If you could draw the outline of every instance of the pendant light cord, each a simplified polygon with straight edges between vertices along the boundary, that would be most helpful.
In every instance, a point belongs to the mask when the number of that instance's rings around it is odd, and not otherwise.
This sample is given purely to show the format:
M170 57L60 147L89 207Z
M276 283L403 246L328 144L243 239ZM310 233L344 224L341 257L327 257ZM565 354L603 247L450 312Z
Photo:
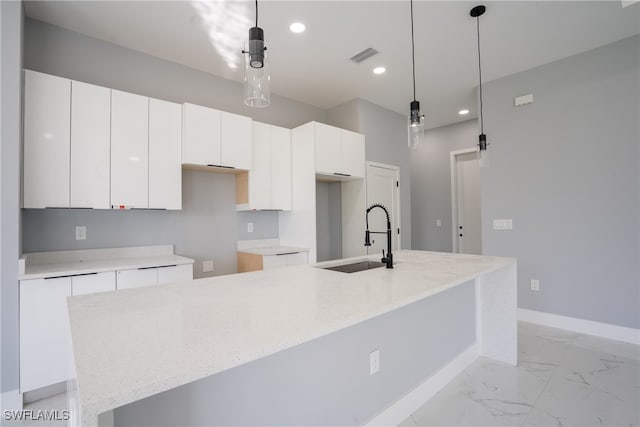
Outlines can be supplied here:
M414 35L414 29L413 6L413 0L410 1L411 11L411 31L412 53L412 59L413 81L413 96L415 102L416 100L416 94L415 71L415 58Z
M258 27L258 0L255 1L256 12L255 16L256 20L256 24L255 27Z
M479 79L479 85L480 107L480 114L481 130L481 134L484 134L483 119L483 103L482 80L481 62L480 39L479 16L476 17L477 21L477 33L478 53L478 57Z

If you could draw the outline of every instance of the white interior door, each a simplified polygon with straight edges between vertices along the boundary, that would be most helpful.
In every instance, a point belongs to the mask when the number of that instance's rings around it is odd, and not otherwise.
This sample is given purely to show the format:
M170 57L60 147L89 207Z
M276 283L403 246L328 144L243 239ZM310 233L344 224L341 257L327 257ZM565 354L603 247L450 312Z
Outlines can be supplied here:
M473 254L482 254L481 224L480 185L480 174L478 158L475 151L454 154L454 170L455 186L453 200L455 204L454 209L454 252Z
M400 246L400 235L399 231L400 227L399 178L399 167L369 162L367 164L367 183L366 187L367 199L367 208L376 203L381 204L387 208L391 217L392 235L392 247L393 251L397 251ZM369 231L386 232L387 228L386 215L382 209L376 208L370 212L368 217L369 223ZM387 245L386 236L383 234L371 234L371 241L372 245L368 249L368 254L381 254L383 249L386 251Z

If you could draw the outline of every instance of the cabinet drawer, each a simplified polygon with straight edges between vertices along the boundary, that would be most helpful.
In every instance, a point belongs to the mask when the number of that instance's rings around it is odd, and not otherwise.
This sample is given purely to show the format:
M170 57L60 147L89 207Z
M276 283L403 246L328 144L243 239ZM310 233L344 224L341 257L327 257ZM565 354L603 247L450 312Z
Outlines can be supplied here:
M115 272L104 272L71 277L72 291L72 296L102 292L116 291L116 279Z
M306 252L297 252L299 253L288 254L287 257L287 265L290 266L307 264L308 262L308 253Z
M185 281L189 281L193 279L193 268L191 263L183 265L160 267L157 268L157 283L161 284Z
M118 290L134 288L158 284L157 283L158 279L158 273L157 268L149 268L145 269L123 270L117 271L117 280L116 284Z
M268 255L263 257L263 270L266 270L275 268L286 267L287 265L287 259L288 255Z

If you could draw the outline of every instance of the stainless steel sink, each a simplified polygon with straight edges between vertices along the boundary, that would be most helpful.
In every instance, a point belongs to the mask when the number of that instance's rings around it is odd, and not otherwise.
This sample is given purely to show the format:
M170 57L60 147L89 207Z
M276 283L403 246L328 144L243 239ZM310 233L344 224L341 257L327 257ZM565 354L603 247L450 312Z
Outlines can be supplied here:
M340 265L328 267L318 267L320 268L335 271L346 273L351 273L383 267L386 265L384 263L376 261L370 261L361 261L349 264Z

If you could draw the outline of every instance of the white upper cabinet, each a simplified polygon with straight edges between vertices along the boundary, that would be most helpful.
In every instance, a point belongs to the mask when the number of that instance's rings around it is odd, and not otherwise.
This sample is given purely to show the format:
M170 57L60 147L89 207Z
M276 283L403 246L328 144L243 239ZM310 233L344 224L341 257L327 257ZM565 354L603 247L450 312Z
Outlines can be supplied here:
M315 123L315 155L316 173L324 175L333 175L337 177L364 178L365 174L365 140L364 135L335 127L319 123Z
M340 129L335 127L319 123L315 123L315 143L316 165L316 172L328 174L340 173L342 170L341 162L342 150L341 146Z
M292 205L291 154L291 130L284 128L275 126L271 126L271 168L272 172L271 179L271 185L272 189L271 193L272 209L291 210Z
M220 165L220 129L221 111L193 104L183 104L183 150L182 163L198 165Z
M243 116L226 112L221 112L221 166L230 167L237 169L249 170L252 166L252 119L248 117Z
M251 169L252 163L252 122L251 118L192 104L183 104L183 154L182 163L191 165L210 166L234 169L247 170Z
M149 157L148 192L149 208L154 209L163 209L178 210L182 208L181 199L182 173L181 168L182 109L182 105L150 98L149 103L149 145L148 149Z
M111 203L114 208L124 207L129 208L148 208L148 136L149 124L148 120L149 106L149 98L134 94L112 90L111 127Z
M72 80L71 87L71 150L70 173L70 207L105 209L110 208L110 139L111 89L105 88Z
M291 130L258 122L253 122L253 164L251 170L237 176L237 210L291 210Z
M70 160L70 124L71 80L27 70L25 70L24 93L24 153L23 186L23 208L69 207L70 199L70 178L69 174Z
M361 134L342 129L341 128L342 162L342 173L355 177L364 177L366 168L365 165L365 136Z

